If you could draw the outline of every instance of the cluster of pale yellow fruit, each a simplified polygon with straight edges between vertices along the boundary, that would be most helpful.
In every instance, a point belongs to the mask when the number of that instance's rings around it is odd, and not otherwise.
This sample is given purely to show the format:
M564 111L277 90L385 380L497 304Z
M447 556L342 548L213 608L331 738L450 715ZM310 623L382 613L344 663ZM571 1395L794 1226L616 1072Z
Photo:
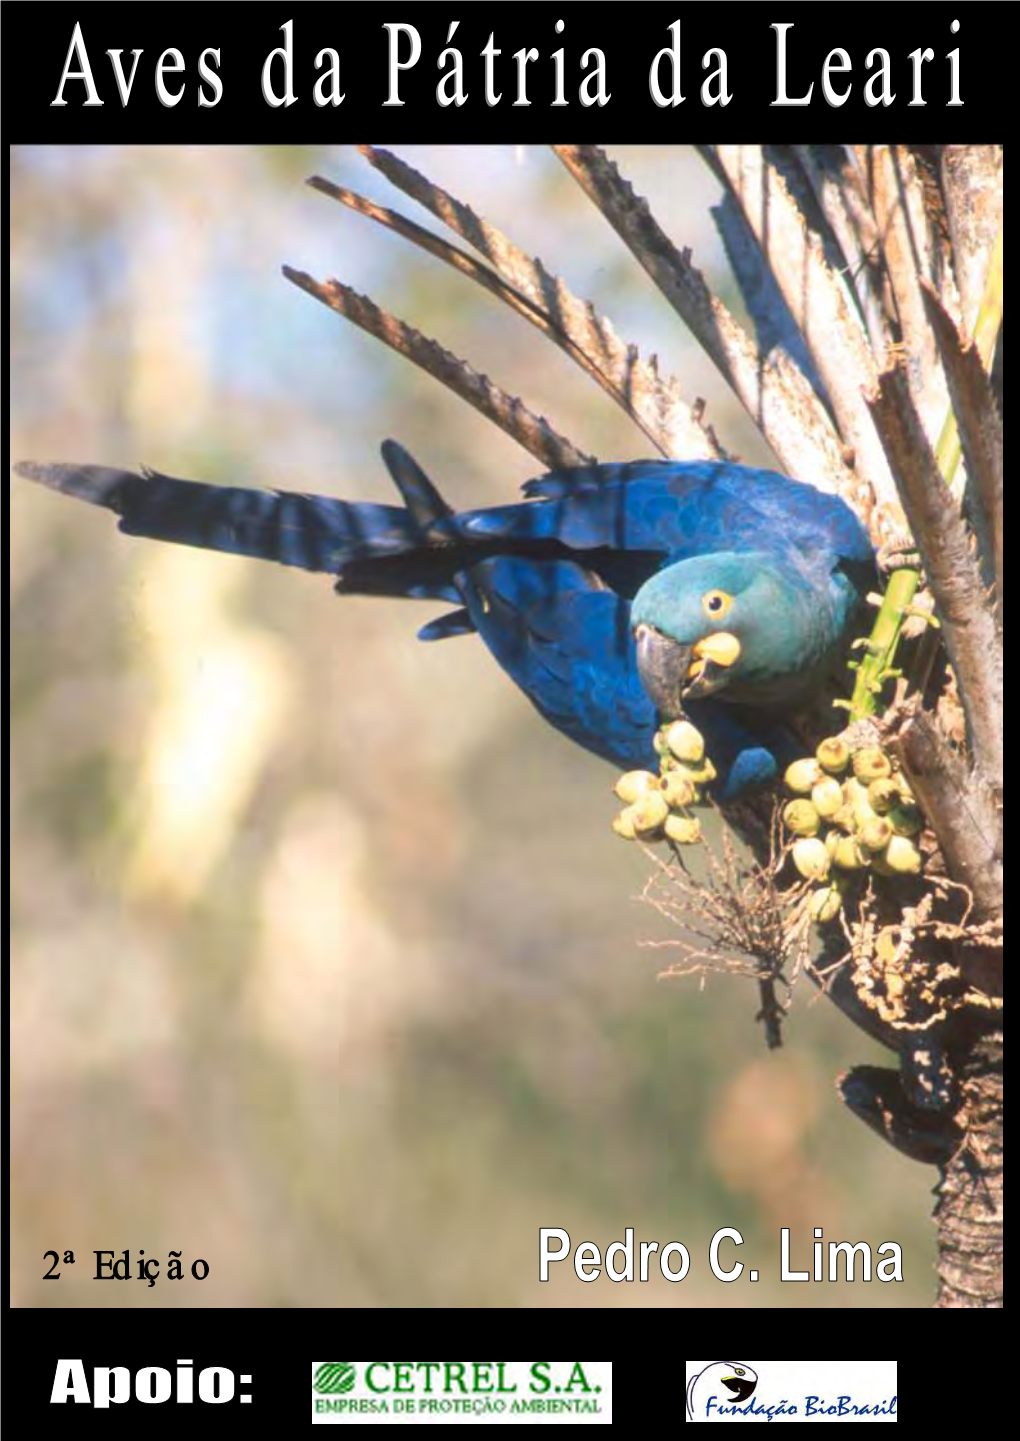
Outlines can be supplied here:
M919 875L923 858L914 839L925 823L906 780L884 749L871 744L852 751L844 736L832 736L820 742L815 755L794 761L783 776L787 787L797 797L786 804L781 815L785 826L795 838L790 856L799 874L809 881L828 882L813 893L810 904L812 918L821 921L832 919L839 913L843 892L852 875L868 868L879 875Z
M784 828L794 837L790 852L793 865L804 879L818 884L808 901L811 917L821 923L837 917L846 889L856 873L869 869L879 875L918 875L923 861L914 837L923 829L923 817L904 777L884 749L870 744L853 750L843 735L821 740L814 755L798 759L787 768L783 781L795 797L782 808ZM612 822L614 833L628 840L656 841L666 839L684 845L701 841L700 821L690 809L702 799L702 788L716 776L701 733L690 721L678 720L663 726L656 735L655 748L660 757L660 774L645 770L626 771L617 781L613 792L624 805Z
M689 808L701 799L701 788L715 777L717 771L705 754L705 741L700 731L687 720L677 720L660 728L655 738L655 748L660 757L660 774L645 770L632 770L621 775L614 788L615 795L626 804L612 822L615 833L625 839L651 841L666 838L680 844L693 844L701 839L700 821L689 813Z

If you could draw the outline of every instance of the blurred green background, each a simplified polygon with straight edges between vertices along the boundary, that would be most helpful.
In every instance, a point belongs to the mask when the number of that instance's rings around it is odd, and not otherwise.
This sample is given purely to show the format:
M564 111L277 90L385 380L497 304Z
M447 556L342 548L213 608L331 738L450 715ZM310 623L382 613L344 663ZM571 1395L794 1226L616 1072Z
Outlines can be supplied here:
M799 992L782 1052L766 1053L748 983L656 980L669 954L638 945L670 934L638 895L648 862L610 833L612 771L547 728L473 638L424 647L413 633L433 612L408 602L334 598L326 577L119 536L110 515L11 480L12 669L12 1303L21 1306L927 1306L931 1286L930 1173L883 1146L836 1102L831 1080L844 1065L880 1056L827 1005ZM439 339L603 459L645 455L645 441L542 337L450 271L302 185L316 171L433 224L349 149L122 149L15 149L11 156L11 389L13 457L149 466L197 479L392 500L377 445L399 437L457 505L506 502L539 466L459 400L285 282L281 264L345 281ZM675 317L552 155L539 149L403 147L399 153L543 259L699 396L723 442L749 460L768 459ZM671 234L729 297L709 214L716 187L689 149L611 151ZM539 1226L565 1226L574 1241L683 1240L693 1256L684 1285L581 1283L564 1263L542 1287L536 1270ZM814 1225L827 1240L902 1244L906 1285L779 1285L779 1230L793 1227L795 1263L808 1267ZM208 1261L207 1281L93 1283L95 1248ZM722 1286L708 1272L708 1240L719 1226L739 1227L760 1282ZM77 1255L58 1283L43 1283L48 1248Z

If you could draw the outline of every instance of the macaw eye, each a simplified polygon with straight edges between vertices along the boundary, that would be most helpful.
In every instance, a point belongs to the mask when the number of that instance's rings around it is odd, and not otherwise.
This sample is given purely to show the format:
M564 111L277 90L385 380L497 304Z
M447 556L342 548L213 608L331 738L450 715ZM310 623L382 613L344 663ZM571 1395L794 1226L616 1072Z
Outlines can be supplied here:
M702 605L707 615L714 619L721 618L727 614L732 604L732 596L723 590L711 590L702 596Z

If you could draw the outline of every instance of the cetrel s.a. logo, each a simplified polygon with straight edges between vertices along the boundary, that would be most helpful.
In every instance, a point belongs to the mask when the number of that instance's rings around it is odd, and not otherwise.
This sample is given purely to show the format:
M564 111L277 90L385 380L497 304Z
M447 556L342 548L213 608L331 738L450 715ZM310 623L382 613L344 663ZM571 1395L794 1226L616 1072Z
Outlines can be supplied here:
M337 1362L333 1363L322 1363L316 1370L313 1382L314 1390L321 1395L338 1395L348 1393L354 1389L357 1377L355 1367L350 1363Z
M752 1368L742 1363L726 1362L714 1362L690 1378L687 1389L687 1412L692 1421L704 1419L710 1395L734 1404L745 1401L753 1394L758 1379L757 1374Z

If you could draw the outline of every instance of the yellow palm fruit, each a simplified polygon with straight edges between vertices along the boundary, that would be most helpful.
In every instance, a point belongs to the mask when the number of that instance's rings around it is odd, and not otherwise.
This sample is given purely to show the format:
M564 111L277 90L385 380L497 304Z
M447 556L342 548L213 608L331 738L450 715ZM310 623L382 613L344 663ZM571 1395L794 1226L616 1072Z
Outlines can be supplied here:
M691 844L701 841L701 833L700 822L697 817L691 817L675 814L669 814L666 819L664 825L664 832L666 837L680 844Z
M624 839L633 840L637 839L630 811L632 807L628 806L613 818L612 827L614 833Z
M676 759L686 764L696 766L700 765L705 755L705 743L703 735L693 724L685 720L676 720L667 728L665 740L669 751Z
M846 833L853 833L858 825L852 806L844 800L843 805L829 818L834 825ZM830 831L830 835L835 835L836 831Z
M865 820L858 829L856 833L856 840L863 849L871 854L883 851L888 844L893 835L893 829L888 818L881 816L875 816Z
M811 791L811 801L819 815L825 818L832 818L844 803L843 792L839 782L832 776L826 776L815 784Z
M833 774L838 774L845 770L850 758L850 750L846 741L840 736L834 736L823 739L819 744L816 750L816 758L826 771Z
M645 839L651 838L659 832L669 812L667 801L659 790L649 790L628 807L624 814L629 814L636 836Z
M632 770L621 775L614 786L614 793L621 800L629 804L635 801L650 789L658 788L659 778L653 772L645 770Z
M787 787L796 794L807 795L818 781L822 779L823 773L821 766L815 757L802 757L789 765L784 775L784 780Z
M840 835L832 850L831 857L833 864L843 870L858 870L864 867L867 862L866 854L859 845L855 836Z
M706 757L701 765L696 766L673 760L668 769L667 774L678 774L686 778L696 786L707 784L716 777L717 771L710 758Z
M867 788L868 801L874 811L880 815L885 814L901 800L901 791L897 781L890 777L881 777L871 782Z
M804 879L820 881L826 879L829 871L829 858L824 844L819 838L800 838L794 843L791 853L794 866Z
M838 886L830 885L816 890L811 894L809 902L809 913L813 921L823 924L836 918L842 906L842 896Z
M783 822L794 835L809 837L817 835L820 828L820 818L817 810L810 800L804 798L791 801L783 809Z
M659 779L659 787L670 808L684 808L694 803L697 798L697 788L685 772L683 767L668 772Z
M865 783L892 775L892 762L888 755L879 747L864 747L853 754L853 771L855 776Z
M922 866L922 856L914 842L908 838L894 834L882 855L882 859L890 870L898 874L919 874Z
M854 829L858 828L867 820L875 817L875 813L870 805L867 786L855 777L850 777L844 782L843 791L846 802L852 810L854 821Z

